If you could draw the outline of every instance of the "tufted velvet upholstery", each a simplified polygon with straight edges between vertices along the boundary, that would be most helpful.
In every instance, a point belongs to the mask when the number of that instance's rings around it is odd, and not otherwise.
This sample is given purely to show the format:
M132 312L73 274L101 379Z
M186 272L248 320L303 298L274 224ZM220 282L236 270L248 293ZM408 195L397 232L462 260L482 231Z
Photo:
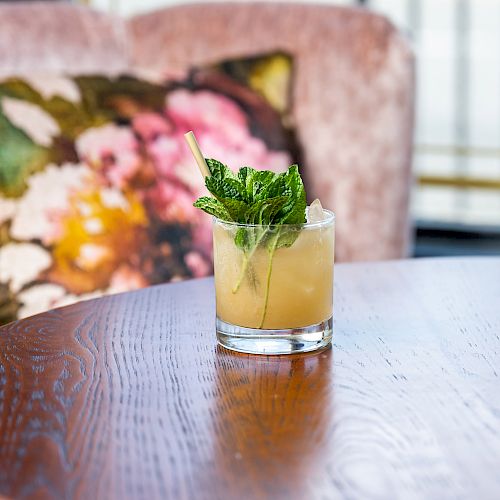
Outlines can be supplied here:
M0 3L0 75L64 72L68 74L91 73L96 72L119 73L128 69L128 56L126 28L122 20L79 6L63 3L33 2L21 3Z
M326 207L335 209L337 216L337 260L371 260L403 257L407 251L410 225L408 216L414 96L414 59L408 44L385 18L362 10L318 5L248 3L204 4L173 7L124 21L72 5L30 3L8 5L0 3L0 75L30 71L64 71L72 73L136 71L156 77L182 72L190 65L281 49L295 55L294 120L305 151L306 177L311 197L320 197Z

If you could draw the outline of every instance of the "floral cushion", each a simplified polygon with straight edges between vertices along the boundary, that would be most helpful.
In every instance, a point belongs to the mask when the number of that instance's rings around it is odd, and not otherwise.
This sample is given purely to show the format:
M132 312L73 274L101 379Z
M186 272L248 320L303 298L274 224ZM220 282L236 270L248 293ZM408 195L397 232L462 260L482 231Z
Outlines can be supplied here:
M206 156L219 158L235 167L246 164L283 171L297 157L298 151L287 123L288 100L279 95L279 89L288 91L290 61L282 54L241 62L231 62L194 71L182 81L156 84L128 76L111 79L99 76L11 78L0 82L0 323L79 300L154 284L211 274L211 230L209 218L191 205L204 190L203 182L183 138L185 131L193 129Z

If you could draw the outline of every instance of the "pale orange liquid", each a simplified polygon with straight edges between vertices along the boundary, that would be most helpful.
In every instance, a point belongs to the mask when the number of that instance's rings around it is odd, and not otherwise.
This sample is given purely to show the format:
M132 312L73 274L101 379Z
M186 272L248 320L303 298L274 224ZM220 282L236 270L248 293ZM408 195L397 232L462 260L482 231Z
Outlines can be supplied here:
M214 258L217 316L225 322L244 327L272 329L299 328L319 323L332 317L333 296L334 229L332 225L301 230L297 240L288 248L281 248L275 251L272 264L267 309L262 323L269 264L269 254L266 248L258 248L251 258L249 268L237 291L232 292L239 279L244 258L243 252L234 244L234 233L222 225L214 224Z

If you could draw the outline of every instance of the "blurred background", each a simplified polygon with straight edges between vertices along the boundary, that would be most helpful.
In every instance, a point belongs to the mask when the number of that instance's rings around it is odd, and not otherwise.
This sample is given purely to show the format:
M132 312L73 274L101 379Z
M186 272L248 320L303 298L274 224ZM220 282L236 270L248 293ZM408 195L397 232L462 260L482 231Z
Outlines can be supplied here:
M418 181L412 196L412 214L416 223L415 256L486 254L500 254L500 53L497 49L500 42L500 0L323 0L323 3L359 6L385 15L411 39L417 58L417 87L415 141L413 167ZM102 11L129 16L180 3L176 0L90 0L86 3Z
M191 204L206 191L182 136L193 129L205 154L233 166L248 164L281 172L292 163L300 163L310 201L318 197L337 214L335 260L340 262L418 257L500 255L500 0L352 0L292 3L188 3L175 0L93 0L66 2L0 2L0 324L60 305L155 284L209 275L212 271L211 221Z

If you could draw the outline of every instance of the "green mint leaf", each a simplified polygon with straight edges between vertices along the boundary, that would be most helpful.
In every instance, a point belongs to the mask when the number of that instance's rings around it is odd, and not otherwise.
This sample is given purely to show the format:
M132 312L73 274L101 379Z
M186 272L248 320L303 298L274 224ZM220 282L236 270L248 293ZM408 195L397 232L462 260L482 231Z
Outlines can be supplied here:
M256 227L250 227L240 228L235 235L235 244L240 248L251 253L262 241L266 241L270 236L270 226L275 215L284 205L287 201L287 197L276 197L274 198L261 200L256 202L249 207L246 213L246 218L245 223L251 225L255 223Z
M243 201L247 201L247 199L245 187L241 182L236 179L226 179L224 182L234 191L232 192L236 192L238 194L234 197L238 199L239 199Z
M206 158L206 162L209 168L211 176L212 177L219 180L232 179L236 178L231 169L219 161L218 160Z
M237 247L243 250L245 250L249 247L248 234L247 229L245 228L239 228L236 233L234 240Z
M240 200L228 198L218 198L218 200L224 207L227 212L230 216L232 221L239 223L246 223L246 215L249 209L248 205L244 202Z
M284 207L288 200L287 196L279 196L272 198L259 200L250 206L247 213L247 223L252 224L269 225L273 224L273 220L278 212Z
M245 185L246 185L248 180L252 178L253 176L257 171L251 167L245 166L240 168L237 174L238 179Z
M254 176L257 172L256 170L250 167L241 167L237 175L238 178L240 182L244 185L247 190L247 192L251 193L252 191L253 178Z
M222 220L231 221L233 220L230 214L222 203L218 200L211 197L205 196L199 198L193 205L193 206L202 210L209 214L218 218Z
M293 165L283 175L284 188L282 187L284 194L289 199L283 208L277 215L278 219L277 224L301 224L306 222L306 207L307 205L305 189L297 165Z
M252 190L252 195L253 201L258 201L263 199L277 197L271 195L269 189L273 182L277 176L274 172L268 171L260 171L255 173L253 177Z
M250 204L263 199L271 197L267 193L270 185L277 175L273 172L269 171L257 171L250 167L242 167L238 173L238 178L245 189L246 201Z
M245 197L245 190L241 183L235 179L228 178L224 179L219 179L213 176L207 176L205 179L205 184L207 188L215 197L220 198L236 199L237 200L244 201Z
M299 235L300 230L295 227L290 227L282 226L280 232L276 246L276 249L286 247L290 247L295 242Z

